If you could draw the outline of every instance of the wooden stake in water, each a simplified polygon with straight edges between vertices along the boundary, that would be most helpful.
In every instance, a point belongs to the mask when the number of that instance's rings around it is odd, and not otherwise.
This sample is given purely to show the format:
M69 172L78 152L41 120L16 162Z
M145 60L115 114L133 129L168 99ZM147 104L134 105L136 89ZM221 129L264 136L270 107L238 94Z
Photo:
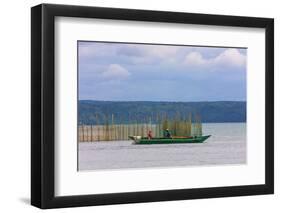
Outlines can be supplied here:
M90 128L91 132L91 143L93 140L93 126L92 125L90 126L91 130Z
M115 134L114 129L114 116L112 113L111 120L111 130L110 128L111 135L110 140L115 140L115 136L114 132Z
M97 132L97 140L100 141L100 129L98 116L96 113L96 118Z

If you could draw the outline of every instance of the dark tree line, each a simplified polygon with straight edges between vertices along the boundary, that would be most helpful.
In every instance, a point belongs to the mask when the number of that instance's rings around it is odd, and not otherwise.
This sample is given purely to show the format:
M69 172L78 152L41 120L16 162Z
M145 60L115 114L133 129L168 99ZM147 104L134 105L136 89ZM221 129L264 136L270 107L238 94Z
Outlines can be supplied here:
M246 102L238 101L203 102L161 102L131 101L133 102L121 101L116 102L108 101L95 101L81 100L78 102L79 124L89 125L104 124L109 120L110 120L109 115L114 115L114 120L115 124L119 124L146 123L150 122L154 123L158 123L159 119L164 117L168 119L173 119L176 117L181 120L184 120L190 114L194 115L196 114L200 115L202 122L246 122Z

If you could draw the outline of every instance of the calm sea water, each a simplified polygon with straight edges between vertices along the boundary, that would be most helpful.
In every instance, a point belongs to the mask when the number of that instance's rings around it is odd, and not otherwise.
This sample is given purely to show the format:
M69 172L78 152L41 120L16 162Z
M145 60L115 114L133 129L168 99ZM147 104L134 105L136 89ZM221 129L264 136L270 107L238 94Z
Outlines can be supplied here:
M205 136L209 134L213 135L204 143L200 144L187 144L135 145L131 145L132 141L104 142L88 142L79 143L78 164L78 170L96 170L113 169L136 168L161 167L194 166L218 165L229 164L246 164L246 123L210 123L208 124L203 124L203 132Z

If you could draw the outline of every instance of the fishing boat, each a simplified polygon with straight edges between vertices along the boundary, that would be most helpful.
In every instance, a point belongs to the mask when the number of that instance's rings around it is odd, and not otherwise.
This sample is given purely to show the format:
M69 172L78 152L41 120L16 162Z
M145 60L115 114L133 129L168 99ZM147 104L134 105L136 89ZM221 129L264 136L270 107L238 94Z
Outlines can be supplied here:
M212 135L206 135L204 136L198 136L180 137L162 138L153 138L149 139L148 137L134 136L129 136L129 139L133 140L133 144L139 145L152 144L174 144L195 143L202 143L210 137Z

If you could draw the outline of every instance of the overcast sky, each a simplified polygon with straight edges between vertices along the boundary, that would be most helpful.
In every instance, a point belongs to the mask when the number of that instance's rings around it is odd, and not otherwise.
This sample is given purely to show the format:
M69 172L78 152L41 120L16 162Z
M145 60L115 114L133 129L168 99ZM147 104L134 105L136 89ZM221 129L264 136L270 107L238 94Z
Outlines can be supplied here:
M86 42L78 41L79 100L100 100L123 101L231 101L246 101L246 72L247 50L239 48L225 48L182 46L160 45L152 45L120 43Z

